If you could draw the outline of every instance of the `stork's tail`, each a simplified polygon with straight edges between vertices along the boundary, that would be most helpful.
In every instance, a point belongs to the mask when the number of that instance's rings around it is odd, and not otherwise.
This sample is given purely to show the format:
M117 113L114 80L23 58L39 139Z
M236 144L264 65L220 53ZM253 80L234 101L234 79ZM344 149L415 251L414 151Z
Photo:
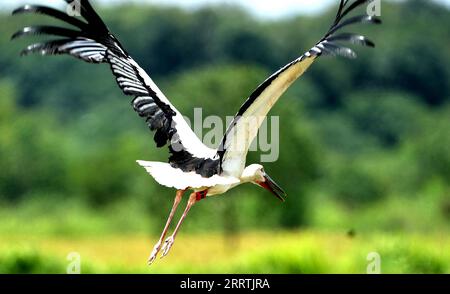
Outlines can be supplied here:
M319 42L305 54L306 57L319 56L323 55L340 56L353 59L357 57L356 53L351 49L342 45L340 42L348 42L353 44L371 47L375 47L375 43L364 36L347 32L341 33L340 30L345 27L355 24L365 23L370 24L381 24L381 20L379 18L365 14L347 18L344 18L352 11L364 4L372 0L356 0L351 2L350 0L341 0L339 6L335 20L329 30Z

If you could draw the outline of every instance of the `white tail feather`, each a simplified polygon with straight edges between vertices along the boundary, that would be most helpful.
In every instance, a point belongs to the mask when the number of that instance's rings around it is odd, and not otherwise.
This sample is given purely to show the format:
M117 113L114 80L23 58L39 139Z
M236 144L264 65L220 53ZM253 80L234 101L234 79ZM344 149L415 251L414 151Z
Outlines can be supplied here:
M149 174L160 184L167 187L182 190L190 188L193 189L210 188L219 185L233 185L239 183L239 179L230 177L223 177L216 175L209 178L205 178L194 172L185 173L181 169L173 168L169 163L155 162L151 162L138 160L137 162L140 166L144 167Z

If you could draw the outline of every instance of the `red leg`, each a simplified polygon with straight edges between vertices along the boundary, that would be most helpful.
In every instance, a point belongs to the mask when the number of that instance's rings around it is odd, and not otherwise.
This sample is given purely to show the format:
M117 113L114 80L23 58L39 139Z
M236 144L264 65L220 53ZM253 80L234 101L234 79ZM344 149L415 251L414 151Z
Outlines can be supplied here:
M161 258L165 257L169 252L174 243L177 234L182 224L188 213L194 204L205 198L207 194L207 190L202 192L192 193L189 198L189 200L184 212L177 225L172 235L166 239L162 249L162 253Z
M177 208L186 190L181 190L177 191L173 206L163 231L158 242L154 247L148 261L149 265L153 263L157 256L161 248L162 243L166 235L169 228L171 222L175 214Z

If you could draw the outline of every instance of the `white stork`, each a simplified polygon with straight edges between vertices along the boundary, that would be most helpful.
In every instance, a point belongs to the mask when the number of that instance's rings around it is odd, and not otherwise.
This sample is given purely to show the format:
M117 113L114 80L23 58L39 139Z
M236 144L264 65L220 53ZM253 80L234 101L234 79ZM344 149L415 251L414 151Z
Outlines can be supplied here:
M266 189L283 201L286 194L267 174L261 164L253 164L246 167L246 158L250 144L255 137L262 122L261 117L265 117L273 106L290 85L302 75L320 55L338 55L350 58L356 58L354 51L339 44L339 42L346 42L374 47L373 43L363 36L347 33L337 33L341 28L358 23L381 23L378 18L366 15L361 15L344 19L350 12L368 0L361 0L340 0L338 11L332 26L322 39L308 51L283 67L258 86L241 107L226 132L218 149L211 149L201 142L187 124L180 113L165 96L149 76L130 56L94 10L88 0L81 0L81 18L72 17L60 11L45 6L27 5L15 10L12 14L33 13L42 14L56 18L72 26L72 29L53 26L34 26L26 27L14 34L12 38L33 35L53 35L59 38L28 46L20 54L38 53L45 55L67 54L91 63L108 63L117 82L124 94L134 97L132 104L133 108L146 122L149 128L155 132L154 139L158 147L168 146L170 154L169 163L138 161L159 184L177 189L175 200L165 227L149 258L149 265L155 260L160 250L162 250L161 258L167 255L173 244L182 223L192 206L199 201L209 196L222 194L239 185L246 183L253 183ZM193 191L189 198L186 208L172 235L165 239L170 224L184 193L189 190ZM64 0L69 4L73 0Z

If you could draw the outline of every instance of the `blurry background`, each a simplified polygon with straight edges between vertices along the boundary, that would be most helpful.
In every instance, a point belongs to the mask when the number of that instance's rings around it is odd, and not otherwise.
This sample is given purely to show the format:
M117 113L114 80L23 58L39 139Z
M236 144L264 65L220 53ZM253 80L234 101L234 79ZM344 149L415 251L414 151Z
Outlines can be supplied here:
M369 252L378 252L382 259L382 273L450 273L450 13L447 1L408 1L382 2L382 27L353 27L352 31L366 34L378 44L375 50L358 47L359 58L354 61L335 58L322 58L284 95L271 114L281 116L280 161L264 166L289 194L287 202L283 204L256 186L248 185L200 203L191 212L170 255L150 268L146 267L146 259L158 237L173 201L174 191L159 186L135 163L136 159L167 161L167 149L157 150L145 125L131 109L130 98L122 95L106 65L92 65L67 57L19 57L18 52L32 40L9 41L11 34L25 25L55 22L48 18L30 15L10 17L11 10L26 1L2 1L0 17L0 273L37 272L64 273L69 262L66 257L71 251L81 254L83 273L133 272L152 273L366 273ZM263 1L261 6L240 8L239 1L228 1L227 6L211 0L197 5L165 5L122 1L98 1L96 7L108 25L134 58L144 67L183 114L193 116L193 107L202 107L205 115L233 115L250 92L271 73L311 47L328 28L335 14L337 1L301 1L278 1L272 9ZM254 151L248 162L258 162L259 156ZM35 3L57 4L64 1L41 1Z

